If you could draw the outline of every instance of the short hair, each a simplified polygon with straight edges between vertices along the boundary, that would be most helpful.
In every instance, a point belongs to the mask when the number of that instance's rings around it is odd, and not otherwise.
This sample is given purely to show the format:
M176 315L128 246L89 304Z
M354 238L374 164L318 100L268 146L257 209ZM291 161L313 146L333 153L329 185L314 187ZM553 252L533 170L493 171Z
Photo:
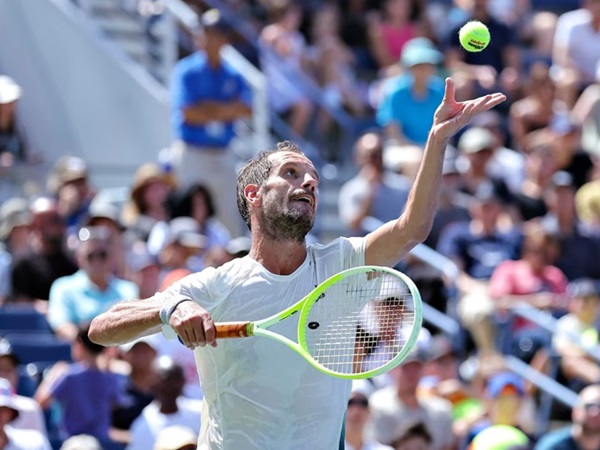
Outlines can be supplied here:
M92 341L89 337L89 324L79 326L77 337L77 341L82 345L85 350L94 355L98 355L104 351L105 347Z
M397 448L404 443L409 440L413 438L418 437L422 438L426 443L431 444L432 442L432 436L424 423L418 422L410 427L400 436L396 439L391 444L393 448Z
M242 218L251 231L250 213L244 193L245 188L250 184L254 184L263 186L268 178L272 169L272 163L269 158L272 154L280 152L293 152L305 155L298 145L290 141L282 141L277 144L275 149L260 152L246 163L239 172L237 184L237 201L238 209Z

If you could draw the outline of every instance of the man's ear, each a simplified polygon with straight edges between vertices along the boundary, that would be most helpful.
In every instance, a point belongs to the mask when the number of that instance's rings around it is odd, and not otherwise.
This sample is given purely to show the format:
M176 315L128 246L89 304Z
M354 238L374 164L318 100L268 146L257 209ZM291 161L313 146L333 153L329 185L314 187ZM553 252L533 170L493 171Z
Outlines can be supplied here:
M254 184L250 184L245 187L244 192L245 198L249 205L257 206L261 206L261 198L259 186Z

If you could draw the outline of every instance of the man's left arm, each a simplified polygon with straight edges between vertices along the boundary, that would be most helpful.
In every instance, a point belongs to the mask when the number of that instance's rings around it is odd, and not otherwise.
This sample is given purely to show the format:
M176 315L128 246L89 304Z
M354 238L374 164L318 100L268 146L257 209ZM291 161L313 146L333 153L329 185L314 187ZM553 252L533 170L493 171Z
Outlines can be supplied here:
M433 126L429 134L420 168L410 193L404 213L400 217L385 224L366 236L365 264L374 265L393 266L416 245L424 240L428 236L436 210L441 181L441 172L445 149L451 137L470 122L474 116L490 109L504 101L506 97L500 93L491 94L472 100L461 102L455 101L455 87L452 79L447 77L444 97L434 116Z

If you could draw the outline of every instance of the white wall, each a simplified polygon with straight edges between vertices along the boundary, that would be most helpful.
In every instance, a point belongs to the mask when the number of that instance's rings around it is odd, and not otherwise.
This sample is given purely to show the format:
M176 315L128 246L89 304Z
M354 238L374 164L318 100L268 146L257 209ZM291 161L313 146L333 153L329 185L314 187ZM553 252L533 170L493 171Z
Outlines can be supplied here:
M19 119L25 129L32 150L41 154L49 166L62 154L74 154L82 156L91 165L93 183L99 187L128 185L135 170L140 163L155 159L158 151L170 142L169 101L167 90L133 63L129 63L124 53L102 35L98 28L68 0L0 0L0 72L12 76L25 90L19 105Z

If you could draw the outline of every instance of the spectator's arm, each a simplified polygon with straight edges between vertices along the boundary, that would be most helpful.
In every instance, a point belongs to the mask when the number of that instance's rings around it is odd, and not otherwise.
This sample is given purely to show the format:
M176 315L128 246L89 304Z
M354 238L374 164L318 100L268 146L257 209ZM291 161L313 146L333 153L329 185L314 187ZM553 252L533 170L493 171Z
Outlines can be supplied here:
M572 110L571 116L574 122L575 123L580 126L587 120L600 103L600 85L592 85L585 89L575 104Z
M248 116L252 113L250 106L242 101L238 100L230 103L207 101L203 101L183 108L183 117L187 125L203 125L212 121L227 122L234 121Z
M64 373L68 367L68 363L62 362L58 362L47 373L38 387L34 395L34 398L40 406L44 410L49 408L55 398L60 397L61 393L64 389L68 389L65 382Z
M71 305L69 288L59 279L52 284L50 291L48 305L48 321L56 335L73 342L77 335L78 330L71 312L73 309Z

